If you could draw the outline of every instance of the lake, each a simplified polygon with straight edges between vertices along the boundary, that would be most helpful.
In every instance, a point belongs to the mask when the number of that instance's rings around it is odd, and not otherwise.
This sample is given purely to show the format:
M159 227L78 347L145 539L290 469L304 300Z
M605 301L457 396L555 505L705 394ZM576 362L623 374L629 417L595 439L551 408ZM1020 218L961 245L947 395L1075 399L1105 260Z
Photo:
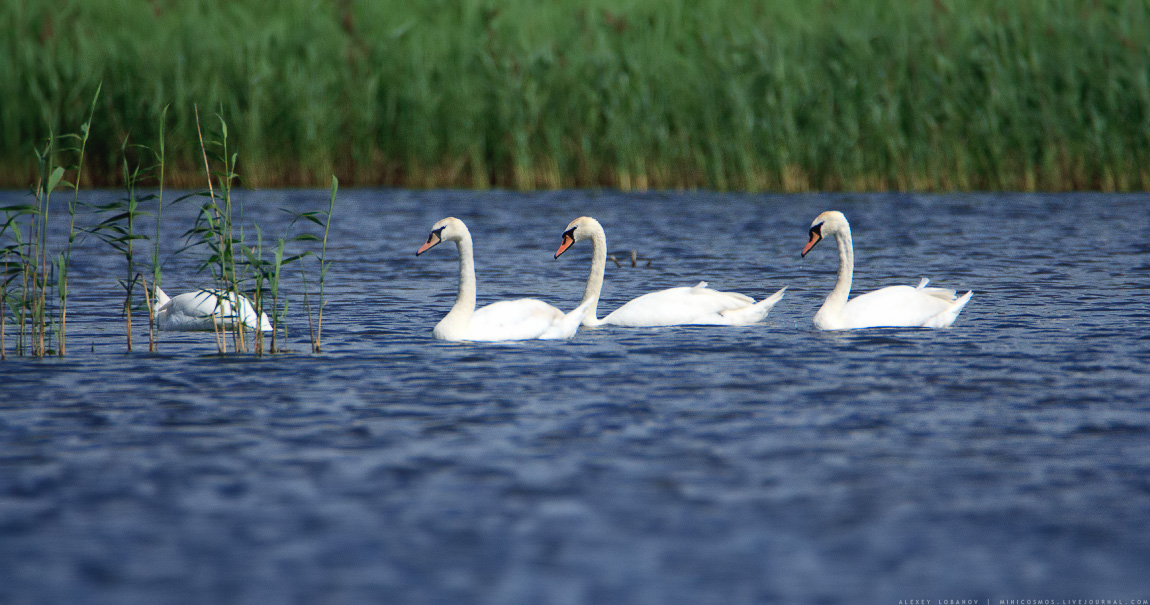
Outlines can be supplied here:
M896 603L902 599L1126 599L1150 598L1150 195L900 194L733 195L704 193L508 192L344 190L334 210L322 354L309 354L298 265L289 265L289 354L219 356L211 334L161 333L158 354L148 354L139 317L135 353L126 354L118 285L124 260L92 237L80 242L73 265L66 358L13 357L0 364L0 603ZM582 294L591 258L587 241L553 260L566 224L582 214L598 218L622 267L609 262L599 316L645 292L707 280L712 287L762 297L790 287L766 320L748 327L583 328L572 340L483 345L435 342L430 330L454 303L459 260L452 244L414 256L435 221L450 214L466 221L475 239L480 304L529 295L572 310ZM855 293L930 277L933 285L975 294L949 330L874 329L843 333L816 332L810 321L834 282L838 259L831 241L799 259L812 218L825 209L841 209L852 223L856 256ZM212 284L195 271L203 250L176 253L196 213L192 201L163 210L164 287L170 294ZM238 191L246 222L259 222L265 241L297 229L282 210L323 210L327 191ZM89 203L113 201L119 192L84 193ZM23 192L2 192L0 206L27 200Z

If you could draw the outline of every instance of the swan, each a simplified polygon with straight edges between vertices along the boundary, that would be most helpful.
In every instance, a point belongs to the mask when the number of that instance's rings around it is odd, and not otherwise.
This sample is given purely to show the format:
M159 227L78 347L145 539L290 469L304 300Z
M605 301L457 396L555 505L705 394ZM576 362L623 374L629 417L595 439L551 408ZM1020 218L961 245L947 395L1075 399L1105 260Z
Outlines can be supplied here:
M476 282L474 270L473 245L470 233L463 221L449 216L435 223L426 241L416 252L416 257L444 241L455 241L459 252L460 271L458 296L452 310L434 327L433 336L438 339L450 341L500 341L542 339L568 339L576 334L582 317L590 305L584 303L570 313L563 313L560 309L536 299L521 299L497 302L476 310Z
M605 325L640 327L683 325L746 325L763 320L772 308L783 296L785 287L757 304L753 298L738 293L717 291L709 288L705 281L691 287L677 287L646 294L628 302L602 319L597 318L597 307L604 279L607 252L605 233L600 223L593 218L584 216L569 223L555 255L556 259L578 241L590 239L592 247L592 264L582 303L591 305L583 320L583 325L591 327Z
M923 278L917 287L903 285L887 287L858 296L848 301L851 288L854 267L853 246L850 227L844 215L837 211L826 211L816 217L809 230L809 240L800 253L803 257L825 237L833 235L837 241L840 263L836 285L814 317L814 325L820 330L842 330L872 327L912 327L945 328L951 325L972 296L971 290L958 299L955 290L942 288L926 287L930 280Z
M170 298L161 288L156 288L153 304L153 310L156 323L160 330L173 331L212 331L218 327L227 330L235 328L236 313L235 309L238 305L240 322L245 328L255 330L257 322L254 306L248 298L239 295L236 306L237 295L233 292L223 298L213 291L204 289L180 294ZM270 332L272 327L266 314L261 312L258 319L259 331Z

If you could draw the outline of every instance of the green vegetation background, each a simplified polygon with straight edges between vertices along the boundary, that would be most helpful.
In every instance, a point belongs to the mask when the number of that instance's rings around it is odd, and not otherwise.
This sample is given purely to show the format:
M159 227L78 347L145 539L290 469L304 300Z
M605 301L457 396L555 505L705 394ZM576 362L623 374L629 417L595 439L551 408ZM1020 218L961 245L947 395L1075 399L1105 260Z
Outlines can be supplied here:
M166 105L169 185L199 186L204 178L193 110L197 104L206 127L223 117L239 150L238 171L251 186L324 186L334 172L345 185L544 188L606 186L626 189L703 187L724 190L1150 189L1150 4L1145 0L589 0L276 0L7 0L0 10L0 186L24 188L35 178L35 148L49 135L76 131L100 82L103 86L92 127L85 185L116 185L122 140L154 147Z

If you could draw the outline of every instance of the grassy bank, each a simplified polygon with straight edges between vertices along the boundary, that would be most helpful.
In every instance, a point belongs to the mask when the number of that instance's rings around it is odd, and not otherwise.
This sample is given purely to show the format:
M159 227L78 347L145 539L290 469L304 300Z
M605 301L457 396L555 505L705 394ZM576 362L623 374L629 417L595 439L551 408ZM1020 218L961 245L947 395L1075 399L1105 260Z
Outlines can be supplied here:
M89 184L115 184L122 138L152 146L166 105L170 186L199 186L203 179L193 109L222 114L239 149L238 170L250 186L324 185L334 172L346 186L381 184L423 187L578 187L747 189L752 190L1150 189L1150 4L1140 0L909 1L905 0L717 0L376 2L367 0L284 0L275 6L253 1L26 0L0 3L0 150L0 187L27 187L35 170L33 148L51 132L70 132L82 121L94 90L102 82L84 173Z

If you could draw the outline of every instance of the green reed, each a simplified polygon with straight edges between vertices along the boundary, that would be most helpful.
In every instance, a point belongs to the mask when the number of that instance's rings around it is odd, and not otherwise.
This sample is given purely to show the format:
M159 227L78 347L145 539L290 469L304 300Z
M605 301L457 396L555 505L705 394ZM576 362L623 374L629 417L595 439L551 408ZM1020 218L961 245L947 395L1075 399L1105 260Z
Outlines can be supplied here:
M76 214L79 207L79 190L83 174L84 158L93 119L102 86L98 85L89 106L87 118L80 126L79 132L60 137L66 143L74 146L65 148L76 156L75 164L70 167L76 172L72 182L72 196L68 206L69 225L67 247L56 257L57 273L57 291L59 312L57 341L59 355L64 356L66 352L66 336L68 280L71 263L72 250L79 232L76 223Z
M6 318L2 317L10 312L18 326L16 351L19 356L29 352L39 358L52 353L62 354L59 348L55 350L50 349L53 331L59 338L63 332L51 314L48 293L53 286L65 291L59 284L59 275L63 270L64 262L50 255L48 241L51 195L64 181L65 167L57 165L58 137L50 133L43 145L34 150L37 161L38 175L30 192L33 203L14 204L0 208L4 215L4 223L0 227L0 241L5 242L3 246L4 259L0 292L0 331L6 329ZM21 230L21 220L27 221Z
M0 342L0 359L6 359L9 322L17 328L16 354L64 354L68 270L73 247L80 232L94 235L124 257L124 275L116 280L124 292L123 308L128 352L133 350L133 312L141 308L134 289L141 280L138 241L151 239L151 291L144 281L143 302L149 316L149 351L156 351L154 303L162 275L159 244L163 230L163 197L168 153L165 132L166 109L160 115L158 144L154 147L131 143L127 136L120 142L119 157L124 196L112 202L91 207L100 222L84 227L77 227L78 191L95 108L101 90L98 86L87 117L77 134L49 137L35 150L38 172L29 202L0 207ZM327 303L325 284L331 263L326 254L330 223L339 184L334 175L327 211L295 213L289 228L301 219L323 227L323 238L306 233L278 240L270 259L265 259L261 227L255 224L256 246L249 246L244 234L242 205L233 204L233 186L239 179L236 169L238 154L229 150L227 122L220 116L217 135L199 147L208 181L207 191L184 195L176 202L195 197L206 197L194 226L184 234L194 240L185 249L203 244L209 253L199 268L212 274L218 300L242 301L241 287L250 280L255 282L255 311L258 319L269 296L273 329L271 352L277 352L276 334L283 333L289 298L279 290L284 265L311 256L317 256L319 268L318 316L313 319L305 273L304 296L314 352L320 351L324 309ZM49 243L52 192L64 186L72 188L72 198L67 210L68 238L65 248L53 257ZM286 242L321 241L319 254L308 251L285 256ZM247 351L243 322L234 321L231 328L234 351ZM149 213L156 216L154 238L140 232L140 220ZM224 321L215 324L220 353L227 351ZM67 168L58 163L60 154L74 154L75 163ZM254 345L258 354L263 352L263 333L257 329ZM53 315L48 292L55 286L57 315ZM68 169L76 170L73 182L63 180ZM57 350L50 349L53 334L57 339Z
M323 228L323 238L306 233L278 239L269 259L265 255L263 232L259 225L251 225L257 235L254 247L246 238L241 208L233 204L232 192L240 177L236 170L239 153L229 150L229 133L227 121L217 114L219 130L206 143L201 135L200 150L208 180L208 190L194 194L208 199L202 203L195 225L183 235L191 241L182 251L196 247L206 248L207 256L199 265L199 271L207 271L212 275L218 299L241 300L249 283L257 323L262 313L267 313L272 326L272 338L268 350L273 353L287 351L277 343L278 334L287 337L285 320L289 307L289 298L280 290L283 266L317 254L308 250L284 256L287 242L320 241L321 246L318 256L319 284L317 316L313 319L305 271L303 275L303 297L308 316L313 352L320 352L323 312L327 302L325 288L327 274L332 263L326 254L330 222L339 182L333 175L329 204L326 212L314 211L294 213L289 229L299 221L313 222ZM245 328L239 321L233 323L231 333L234 351L247 352ZM264 333L256 327L253 348L258 355L264 352ZM217 324L217 343L222 354L227 350L223 326ZM212 170L213 163L222 170Z
M48 3L3 3L0 22L11 33L0 48L0 183L27 182L27 144L80 119L80 97L103 80L106 93L97 114L100 141L118 141L130 129L138 140L154 140L158 114L171 102L170 163L174 185L189 186L198 178L193 104L215 107L236 126L248 185L318 185L332 172L345 183L467 187L701 187L756 190L865 189L1150 189L1150 44L1150 4L1131 0L970 0L702 1L446 0L423 3L287 0L269 12L255 1L148 4L59 0ZM87 175L95 182L115 181L114 149L96 146Z
M120 155L125 196L112 202L92 207L97 216L103 216L102 221L83 229L97 237L124 257L125 265L125 277L116 279L124 293L122 308L125 319L127 350L133 351L133 311L139 308L139 302L134 294L136 285L143 278L139 271L137 241L152 239L150 263L152 286L150 292L145 279L142 284L144 309L148 317L148 352L154 352L158 349L155 334L155 291L160 287L161 267L159 257L164 184L165 148L163 119L166 111L160 115L159 138L155 147L130 143L127 137L122 141ZM78 190L74 194L73 206L69 208L70 231L66 257L70 258L71 250L75 237L75 205L78 201ZM140 219L149 214L154 214L156 219L154 236L150 238L139 231ZM90 117L82 131L84 135L80 149L81 157L90 127ZM146 192L141 189L146 186L157 187L153 192ZM154 207L154 212L148 211L148 207Z
M10 313L17 330L16 355L25 354L25 341L29 311L34 305L35 298L33 285L37 279L34 240L25 235L25 230L21 228L21 219L25 217L36 217L40 208L43 178L39 178L33 190L36 203L11 204L0 209L4 214L4 223L0 228L0 236L3 240L3 273L0 277L0 337L6 336L7 318ZM4 346L0 340L0 357L6 355ZM32 233L32 227L28 225L28 234Z
M132 155L151 155L151 150L143 145L130 145L126 137L121 144L122 170L124 185L124 196L112 202L94 206L95 211L106 218L87 230L123 256L125 264L125 275L117 281L124 293L122 308L125 321L127 352L133 351L133 311L137 306L133 295L138 281L136 241L149 238L136 230L138 222L147 212L142 205L155 200L159 204L156 194L140 192L141 185L156 168L143 166L138 159L133 160ZM149 328L149 349L154 350L154 342ZM150 298L145 293L145 303L150 302ZM151 318L151 305L148 304L148 313Z
M280 239L272 261L264 259L264 251L262 229L255 225L257 244L253 247L244 246L241 249L245 257L243 264L252 271L254 282L254 293L253 300L257 318L266 305L268 296L272 297L270 319L273 326L272 341L270 345L270 352L276 352L276 335L279 316L277 312L277 304L280 268L282 263L284 240ZM259 356L263 353L264 338L262 330L255 329L255 351Z
M5 244L2 249L3 253L3 273L0 277L0 359L6 357L5 339L9 313L17 328L16 355L25 354L25 341L28 312L34 299L29 288L29 274L34 266L32 260L31 245L26 239L20 226L20 218L36 211L37 206L30 204L15 204L3 208L5 221L0 230L0 237L5 237Z
M271 252L271 259L265 258L262 231L259 226L254 225L257 235L257 245L253 247L243 247L245 269L250 270L255 283L253 297L257 311L267 313L272 327L272 336L268 351L274 353L287 351L286 347L282 348L277 344L277 336L282 333L285 343L287 339L286 317L289 309L289 298L280 291L283 268L288 264L299 261L312 253L306 252L285 256L285 247L288 241L316 241L315 237L305 233L288 238L278 238L275 248ZM257 335L257 352L262 354L263 335L261 330ZM304 301L308 296L305 277L304 282ZM294 217L292 224L302 216L297 213L292 213ZM309 311L309 324L311 323L311 316ZM313 351L317 348L313 345Z
M149 352L155 352L158 347L155 336L156 327L155 308L154 302L161 287L162 277L162 266L160 254L164 185L166 154L165 135L165 122L169 106L165 106L160 116L158 141L154 151L155 155L158 190L156 197L156 218L151 259L152 287L150 292L144 287L149 318Z
M241 282L245 279L237 270L236 250L244 248L243 229L239 229L238 238L232 194L233 187L239 176L236 171L237 153L229 152L227 123L222 116L217 115L219 130L214 138L206 145L199 129L198 108L195 108L201 155L207 179L208 189L195 224L184 236L194 240L193 245L201 245L207 248L208 256L200 263L199 270L209 272L214 280L217 305L222 306L224 300L230 299L234 302L231 334L234 352L247 352L246 332L240 318ZM227 353L226 328L223 322L214 322L219 353ZM211 165L213 159L222 170L213 171ZM216 310L223 317L222 307Z
M31 252L31 266L25 268L25 277L31 277L31 286L32 354L41 357L49 353L50 333L49 326L52 321L48 306L48 291L54 276L55 265L49 265L48 233L49 227L51 194L63 180L65 168L55 164L56 146L57 138L50 134L42 153L37 154L41 170L41 175L48 175L37 182L35 195L37 204L34 214L30 214Z
M305 264L300 264L301 280L304 289L303 296L305 311L308 321L312 352L321 353L323 313L327 303L325 292L325 281L332 262L327 259L326 252L333 210L337 195L339 180L332 175L329 203L326 212L310 211L294 214L292 225L301 220L317 224L323 231L322 239L310 234L301 234L292 239L299 241L318 241L322 244L318 256L309 250L294 258L300 259L310 256L316 257L319 271L318 282L318 300L315 308L316 312L313 321L313 311Z
M79 201L79 186L91 122L100 90L98 86L90 104L86 121L80 125L79 132L56 136L50 131L43 144L33 150L36 159L37 175L30 193L35 203L15 204L0 208L5 220L0 227L0 243L4 258L0 275L0 359L5 356L4 348L8 314L19 324L17 354L25 354L25 338L28 334L30 353L39 356L54 353L63 357L66 352L66 335L68 280L72 248L78 233L75 219ZM54 255L49 248L48 234L50 230L51 193L61 187L72 187L73 195L67 206L68 220L67 246ZM71 183L63 179L69 170L75 173ZM70 157L75 159L73 165L60 165ZM27 219L26 232L19 227L22 219ZM50 349L52 335L57 341L55 351ZM55 294L50 300L48 292L54 288Z

